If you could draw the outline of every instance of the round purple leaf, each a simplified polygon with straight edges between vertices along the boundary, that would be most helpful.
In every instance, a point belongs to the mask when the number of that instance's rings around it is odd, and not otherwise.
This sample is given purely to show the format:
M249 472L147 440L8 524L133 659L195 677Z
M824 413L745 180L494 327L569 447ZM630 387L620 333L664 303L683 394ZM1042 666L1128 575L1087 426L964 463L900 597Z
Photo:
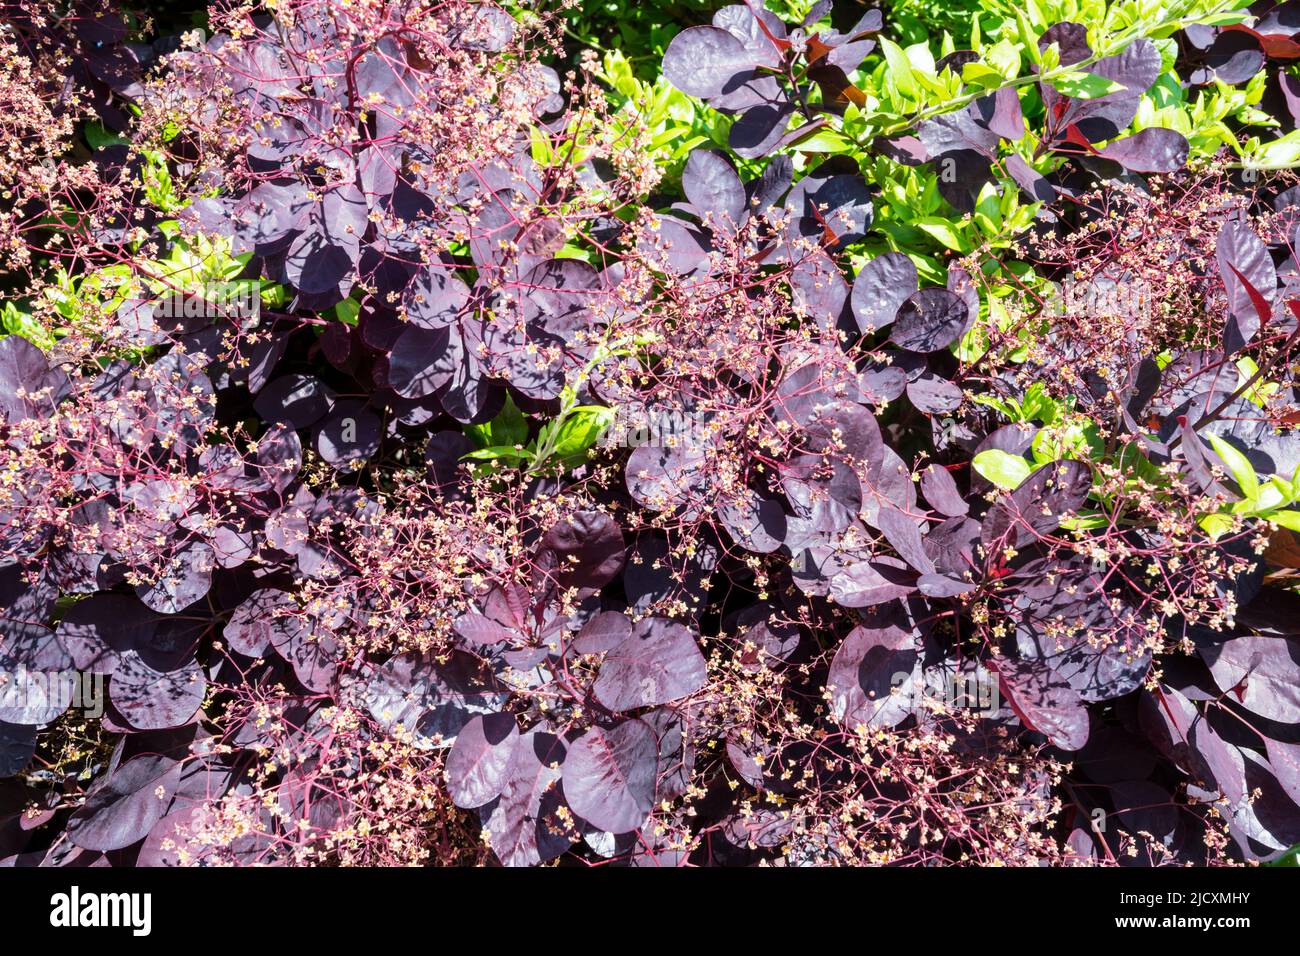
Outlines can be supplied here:
M632 831L643 825L654 802L656 780L658 769L658 743L655 733L643 720L627 720L609 729L593 727L570 745L563 767L563 787L566 800L575 813L597 828L617 834Z
M121 655L120 664L110 680L109 697L116 709L138 730L153 730L175 728L189 723L200 707L207 692L207 682L198 664L194 662L175 670L161 673L150 666L133 650Z
M727 31L711 26L696 26L684 30L676 35L665 52L663 63L663 74L672 84L687 95L706 98L722 94L734 76L752 68L758 59L739 39Z
M944 288L928 288L912 293L897 310L891 341L901 348L923 353L934 352L948 347L960 337L968 318L968 307L961 297Z
M514 750L520 735L514 715L505 713L477 715L462 728L448 754L445 767L449 793L457 807L474 808L485 805L501 794L512 761Z
M593 688L596 698L608 709L617 712L667 703L687 696L700 688L706 681L706 664L693 633L684 626L664 618L650 617L637 622L631 633L608 652Z

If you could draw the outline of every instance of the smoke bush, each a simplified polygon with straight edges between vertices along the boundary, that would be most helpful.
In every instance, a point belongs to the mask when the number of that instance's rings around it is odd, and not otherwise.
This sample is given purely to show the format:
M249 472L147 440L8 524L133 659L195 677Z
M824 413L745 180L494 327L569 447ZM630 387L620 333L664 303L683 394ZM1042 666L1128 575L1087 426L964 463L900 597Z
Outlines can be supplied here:
M898 44L877 10L855 20L821 2L799 23L745 4L675 33L651 82L613 52L574 50L563 16L478 0L216 2L204 24L158 38L146 20L77 1L48 18L16 4L0 33L6 306L0 365L0 859L15 865L863 865L1234 864L1276 860L1300 840L1293 531L1300 531L1300 460L1293 374L1300 308L1289 134L1241 141L1240 130L1293 125L1290 75L1265 61L1294 41L1289 21L1202 0L1135 20L1110 10L1094 25L1010 17L970 50ZM90 675L106 689L102 715L48 692L54 674ZM1223 34L1261 64L1239 78L1211 51Z

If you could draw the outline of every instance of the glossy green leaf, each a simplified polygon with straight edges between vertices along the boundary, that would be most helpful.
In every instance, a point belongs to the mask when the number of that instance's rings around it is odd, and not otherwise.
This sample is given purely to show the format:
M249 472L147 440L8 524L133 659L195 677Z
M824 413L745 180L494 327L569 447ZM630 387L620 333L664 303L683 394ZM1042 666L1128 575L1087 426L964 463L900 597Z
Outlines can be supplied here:
M1259 495L1259 483L1253 467L1245 456L1236 448L1215 434L1207 433L1208 439L1215 451L1225 464L1248 500L1255 500Z
M972 463L977 472L1000 489L1012 490L1019 486L1031 473L1033 466L1021 456L1013 455L998 449L988 449L975 456Z

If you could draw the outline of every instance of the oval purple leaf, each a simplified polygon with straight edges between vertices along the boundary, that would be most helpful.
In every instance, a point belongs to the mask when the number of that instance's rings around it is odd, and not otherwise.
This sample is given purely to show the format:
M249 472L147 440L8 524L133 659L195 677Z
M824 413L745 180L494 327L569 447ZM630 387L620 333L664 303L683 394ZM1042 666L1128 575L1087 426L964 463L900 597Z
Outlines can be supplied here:
M593 688L596 698L608 709L617 712L667 703L687 696L700 688L706 681L706 663L693 633L682 625L664 618L650 617L637 622L631 633L608 652Z
M961 297L945 288L927 288L911 294L898 309L890 341L901 348L924 353L934 352L948 347L960 337L968 319L968 307Z
M652 729L642 720L623 721L611 729L593 727L570 745L563 767L563 787L566 800L575 813L597 828L617 834L632 831L643 825L654 802L658 763L658 741Z
M482 806L499 796L505 783L519 735L517 723L513 715L504 713L477 715L462 728L448 754L445 767L449 793L456 806L469 809Z

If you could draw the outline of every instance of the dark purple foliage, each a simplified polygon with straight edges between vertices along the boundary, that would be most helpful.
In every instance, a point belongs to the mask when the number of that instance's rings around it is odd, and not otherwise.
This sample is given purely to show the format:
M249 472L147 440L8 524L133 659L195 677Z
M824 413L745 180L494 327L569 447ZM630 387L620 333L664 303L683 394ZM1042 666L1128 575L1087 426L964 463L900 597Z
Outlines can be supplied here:
M1265 574L1268 525L1250 515L1213 540L1190 513L1249 506L1251 483L1218 441L1287 481L1300 465L1291 365L1296 336L1295 189L1168 226L1180 251L1148 265L1161 273L1195 253L1194 316L1160 342L1132 321L1095 362L1042 302L1015 297L1015 328L997 328L988 288L1020 273L982 249L962 260L908 247L910 226L883 215L878 161L912 167L931 204L967 214L988 182L1043 204L1034 238L1096 234L1114 250L1133 240L1102 208L1117 180L1134 196L1183 179L1191 144L1170 128L1129 129L1162 70L1162 47L1144 38L1094 63L1084 24L1056 23L1038 41L1117 90L1072 98L1036 75L837 155L808 140L869 99L851 78L873 52L885 18L872 9L846 30L822 28L829 2L792 25L758 5L730 5L672 36L661 69L672 85L728 117L729 148L695 148L649 198L644 184L574 135L573 89L529 49L521 23L489 3L450 3L417 21L402 4L344 8L303 0L168 60L162 87L194 109L192 125L158 144L178 191L180 235L228 239L242 278L277 286L256 317L167 309L207 301L193 292L116 304L104 342L0 340L0 673L0 859L65 865L407 861L443 841L457 861L642 865L864 862L888 851L903 863L1024 860L1031 832L1067 859L1203 862L1216 813L1234 843L1223 859L1269 860L1300 839L1300 656L1294 595ZM1189 28L1176 40L1193 85L1240 82L1272 62L1300 59L1293 12L1285 4L1246 25ZM156 53L127 42L127 22L108 15L76 28L77 65L106 120L146 92L138 80ZM125 185L99 236L77 236L77 254L98 267L124 259L131 212L160 254L181 240ZM79 775L54 767L79 703L48 677L70 671L106 689ZM124 146L84 162L116 183L139 173ZM978 456L991 450L1018 479L993 487ZM1093 834L1079 814L1102 808L1115 829ZM978 55L958 50L939 64L957 77ZM1124 270L1089 277L1091 290L1124 287ZM217 824L227 838L199 846L186 831ZM1065 281L1079 263L1059 262L1040 276ZM1059 797L1065 809L1010 830ZM1249 358L1273 390L1251 389ZM1029 382L1056 404L1033 407Z

